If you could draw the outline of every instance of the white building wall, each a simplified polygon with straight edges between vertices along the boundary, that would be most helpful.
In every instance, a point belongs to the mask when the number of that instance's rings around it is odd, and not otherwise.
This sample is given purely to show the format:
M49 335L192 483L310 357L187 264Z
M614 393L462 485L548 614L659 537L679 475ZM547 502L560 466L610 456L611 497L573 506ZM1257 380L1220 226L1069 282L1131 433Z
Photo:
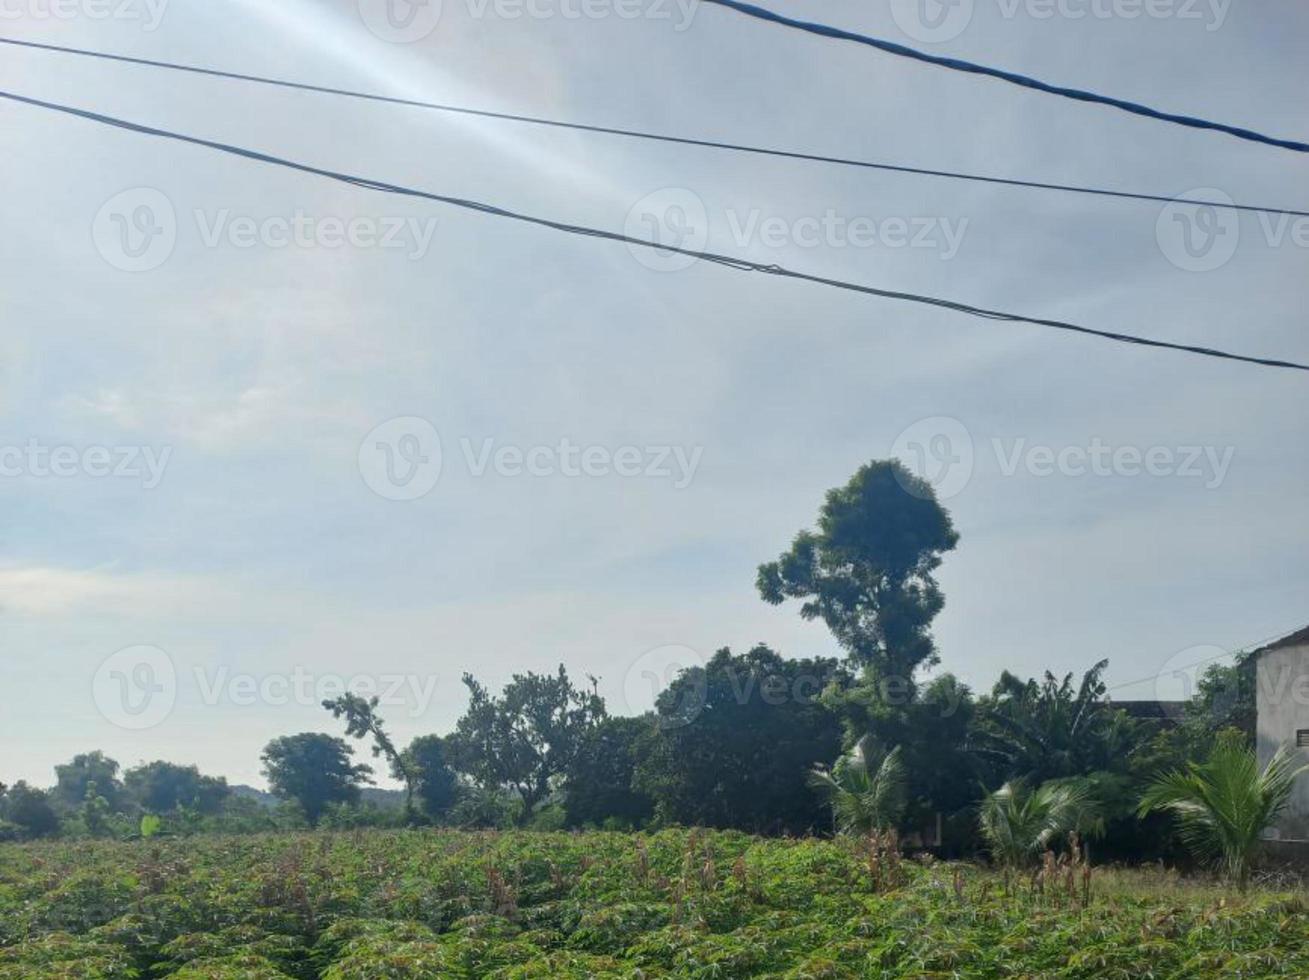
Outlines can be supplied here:
M1256 742L1260 767L1267 763L1279 746L1289 743L1294 749L1298 730L1309 730L1309 642L1266 650L1258 656L1256 696L1257 702L1257 719ZM1309 840L1309 772L1298 777L1290 804L1275 826L1274 835L1282 839ZM1309 749L1301 749L1302 761L1309 761Z

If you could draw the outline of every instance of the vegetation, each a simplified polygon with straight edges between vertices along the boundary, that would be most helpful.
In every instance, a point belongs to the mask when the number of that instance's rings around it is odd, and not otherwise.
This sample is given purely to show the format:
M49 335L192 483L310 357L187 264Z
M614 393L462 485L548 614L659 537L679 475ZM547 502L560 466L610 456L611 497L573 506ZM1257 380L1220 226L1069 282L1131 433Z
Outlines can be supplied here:
M830 772L824 767L816 767L810 774L810 784L829 797L837 831L848 834L864 834L876 831L894 830L898 826L904 807L905 772L900 750L898 746L877 760L872 736L865 736L848 752L840 758Z
M1283 746L1260 772L1254 751L1245 745L1243 737L1233 730L1222 734L1208 760L1162 776L1149 787L1140 805L1141 813L1163 809L1176 815L1185 841L1199 857L1217 866L1244 891L1248 884L1261 835L1288 803L1295 777L1309 769L1309 765L1297 765L1296 755Z
M1309 975L1309 921L1302 898L1271 892L1243 899L1155 874L1099 872L1085 880L1041 869L1005 893L1000 877L971 865L899 860L857 840L760 839L733 832L667 830L654 834L564 834L416 831L298 834L121 843L0 845L0 980L169 977L181 980L400 980L404 978L621 980L752 978L1103 977L1158 977L1289 977Z
M1004 867L1013 868L1035 863L1062 838L1082 827L1095 806L1086 784L1048 782L1034 789L1019 779L1006 783L983 800L979 814L980 830L993 858Z
M380 791L346 739L312 731L273 739L261 755L272 796L165 760L126 769L101 752L84 752L56 769L53 789L0 785L0 979L76 977L291 980L655 978L818 980L968 976L1309 976L1309 920L1295 897L1223 898L1204 888L1091 870L1088 838L1104 856L1151 861L1178 856L1177 840L1247 889L1258 838L1284 805L1299 769L1288 751L1260 772L1250 747L1252 662L1210 670L1177 724L1135 721L1106 700L1103 660L1082 675L1023 680L1007 672L979 697L952 675L918 676L939 659L929 629L944 600L933 574L958 537L930 488L893 462L873 462L827 496L815 531L802 531L786 554L759 569L758 590L768 602L802 599L801 615L826 621L847 657L790 659L763 644L681 671L643 717L611 718L594 682L579 688L566 672L516 674L497 696L468 674L469 707L448 735L422 735L400 750L372 701L350 693L322 703L351 739L366 740L406 791ZM939 859L985 855L998 871ZM905 860L904 845L931 859Z

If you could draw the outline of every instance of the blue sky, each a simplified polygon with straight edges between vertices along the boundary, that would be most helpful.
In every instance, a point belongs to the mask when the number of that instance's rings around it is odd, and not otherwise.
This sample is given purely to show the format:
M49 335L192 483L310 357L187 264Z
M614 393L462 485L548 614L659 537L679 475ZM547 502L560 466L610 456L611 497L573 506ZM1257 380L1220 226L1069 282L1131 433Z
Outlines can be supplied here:
M1110 657L1111 683L1270 637L1309 622L1305 511L1308 388L1300 375L1056 335L701 265L666 272L619 246L395 198L16 106L0 105L0 447L70 448L78 455L70 476L36 466L0 478L0 613L7 705L0 718L0 779L50 780L55 762L100 747L126 764L161 757L257 783L259 750L271 737L300 730L333 730L312 698L284 698L270 678L368 678L414 682L388 712L398 736L448 730L463 704L466 669L496 686L518 669L595 673L614 710L650 703L639 677L668 646L703 654L764 641L790 655L835 654L825 631L761 602L753 571L815 517L822 495L869 459L925 445L928 465L954 459L947 501L962 539L940 574L948 602L936 628L943 664L977 688L1006 668L1024 674L1082 669ZM1309 244L1302 235L1246 215L1223 230L1236 243L1200 272L1178 251L1173 219L1159 207L779 161L413 111L5 48L0 86L329 167L618 231L670 203L704 208L688 217L711 249L883 286L1164 338L1306 361ZM172 0L148 31L145 19L54 19L34 0L8 7L1 34L501 110L943 168L1177 194L1212 187L1237 200L1305 209L1305 160L1298 155L1063 101L766 26L710 5L624 19L445 0L439 23L422 40L399 45L370 32L355 2ZM1309 133L1304 44L1309 9L1201 5L1208 17L1066 16L1090 7L975 0L970 22L949 40L922 42L905 31L906 6L788 3L776 9L1058 81L1301 139ZM162 649L177 676L175 702L148 728L124 727L104 708L103 665L117 650ZM440 474L412 501L370 489L381 471L373 433L392 419L424 419L440 440ZM149 271L125 271L104 254L143 189L164 197L174 213L170 253ZM96 476L88 446L117 459L166 458L157 486L147 476ZM403 229L399 247L330 246L332 224ZM549 447L538 476L511 455L477 473L478 454ZM595 451L593 475L567 476L560 441ZM402 465L429 429L382 429ZM277 244L277 221L310 220L310 244ZM655 456L698 460L686 484L656 471ZM1129 451L1099 474L1077 459ZM616 473L619 451L638 453L640 475ZM684 211L658 210L666 228L683 228ZM1153 696L1153 679L1119 696Z

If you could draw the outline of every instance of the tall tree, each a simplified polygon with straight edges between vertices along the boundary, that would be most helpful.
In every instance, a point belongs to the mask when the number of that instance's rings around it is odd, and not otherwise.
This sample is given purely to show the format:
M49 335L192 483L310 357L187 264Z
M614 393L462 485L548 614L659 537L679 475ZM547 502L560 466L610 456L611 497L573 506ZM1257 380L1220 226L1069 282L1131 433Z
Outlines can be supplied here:
M415 778L417 795L426 816L434 821L446 816L457 800L459 779L447 761L444 739L435 735L415 737L403 752L406 765Z
M495 698L469 673L462 678L470 693L470 705L445 745L451 765L486 789L510 788L522 802L521 820L527 821L570 767L587 733L606 717L604 701L595 691L595 680L590 691L575 688L562 664L555 675L515 674L499 698Z
M879 460L861 467L846 486L830 490L819 514L817 531L800 531L788 552L758 568L757 587L763 600L776 605L788 598L802 599L801 614L806 619L822 619L856 665L871 668L877 676L912 685L915 670L938 661L929 627L945 602L934 575L943 554L955 548L958 536L929 484L912 474L897 460Z
M55 766L56 784L51 794L53 801L68 811L81 807L88 798L88 788L93 783L97 793L114 810L119 809L122 784L118 777L120 767L118 762L98 750L76 755L67 763Z
M208 814L217 813L230 792L225 778L202 775L196 766L183 766L163 761L154 761L129 769L124 775L124 784L127 795L145 811L155 814L164 814L185 808Z
M658 817L671 822L765 832L802 832L831 823L821 801L806 785L806 775L814 766L835 759L841 748L841 721L823 705L820 694L829 687L840 688L849 682L849 675L835 659L788 660L762 644L738 657L724 647L705 666L686 669L657 697L657 722L638 744L634 787L654 799Z
M356 802L360 795L360 784L371 781L372 767L352 762L353 748L342 739L319 733L301 733L275 739L266 746L261 756L265 775L274 794L299 803L310 825L316 825L326 807L332 803Z
M58 832L60 825L58 815L50 804L49 795L46 791L32 787L24 781L20 780L6 790L0 800L0 819L17 827L23 836L30 839L49 836Z
M417 815L414 806L414 794L418 779L418 771L396 747L385 730L384 721L376 712L379 702L377 697L367 700L358 695L348 692L338 698L323 701L322 705L338 719L345 717L347 724L346 735L358 739L371 736L373 740L372 753L375 758L383 757L387 760L392 776L402 781L406 786L405 811L407 822L414 823Z

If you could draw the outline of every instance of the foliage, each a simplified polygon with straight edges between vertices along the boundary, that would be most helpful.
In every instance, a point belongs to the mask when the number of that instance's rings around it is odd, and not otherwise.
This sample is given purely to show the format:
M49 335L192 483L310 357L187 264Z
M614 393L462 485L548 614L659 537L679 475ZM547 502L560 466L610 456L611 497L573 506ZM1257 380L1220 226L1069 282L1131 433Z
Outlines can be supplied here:
M860 468L846 486L829 491L819 514L817 531L800 531L787 553L759 568L756 587L767 603L779 604L787 598L802 598L801 615L807 619L822 619L856 665L872 667L881 678L898 678L911 685L916 669L937 663L930 625L945 603L934 575L943 554L955 548L959 537L930 485L912 474L897 460L874 461Z
M1040 868L1005 895L1001 876L970 865L905 861L854 840L758 839L736 832L666 830L651 834L474 833L420 830L68 843L0 844L0 980L388 980L833 980L983 977L1121 978L1298 977L1309 975L1309 921L1302 896L1262 891L1240 897L1152 872L1097 872L1070 883L1063 864Z
M123 787L118 775L120 767L118 762L106 756L101 750L75 755L70 762L55 767L56 784L51 793L52 802L66 810L73 810L82 806L89 798L89 789L93 784L97 795L105 800L112 811L116 811L123 802L121 798Z
M1254 857L1262 834L1289 802L1295 777L1309 769L1289 747L1281 746L1261 772L1253 749L1247 747L1243 733L1231 729L1220 735L1208 760L1163 775L1149 787L1139 806L1142 815L1159 809L1171 812L1177 819L1183 839L1199 857L1215 865L1244 890L1248 885Z
M1089 787L1074 780L1045 783L1033 789L1020 779L1006 783L983 800L979 813L979 827L995 862L1009 868L1032 864L1061 837L1082 829L1096 818L1095 803Z
M386 731L383 720L376 712L380 700L377 696L369 700L352 693L348 692L335 699L325 700L321 704L337 719L345 718L347 723L346 735L359 740L370 735L373 739L372 753L374 758L383 757L387 759L392 776L402 781L406 787L405 804L406 817L412 822L416 817L414 806L414 795L420 772L396 747Z
M353 749L341 739L318 733L302 733L297 735L280 737L269 743L262 754L265 775L273 792L285 799L298 802L311 826L316 824L326 807L332 803L358 801L361 782L370 781L371 766L352 763Z
M841 730L838 719L824 707L819 696L824 689L848 684L848 676L836 661L828 659L791 660L761 645L738 657L724 647L705 666L686 669L658 696L656 722L638 741L634 787L655 801L657 815L666 822L763 832L803 832L829 823L820 802L806 785L806 774L814 766L832 759L840 752Z
M49 802L49 794L20 780L0 795L0 819L16 828L21 836L32 839L53 835L59 830L60 822L57 814Z
M470 693L470 706L444 744L451 765L488 790L511 788L522 802L520 819L526 821L570 767L587 733L606 717L604 701L594 692L595 680L590 691L575 688L562 664L555 675L516 674L497 699L468 673L462 678Z
M824 767L815 767L810 773L810 784L830 799L836 828L843 833L862 833L894 829L898 824L904 809L905 773L901 751L898 746L879 757L872 736L866 735L829 770Z
M405 764L409 771L413 773L416 783L416 790L423 812L429 819L439 820L445 817L458 798L458 778L447 762L444 739L435 735L427 735L414 738L403 752Z
M1102 676L1109 662L1104 659L1086 672L1075 687L1071 672L1060 679L1048 672L1040 683L1033 679L1024 681L1005 670L990 696L979 703L978 720L970 745L988 764L998 779L1020 778L1034 783L1089 774L1098 771L1122 771L1141 737L1142 728L1122 711L1102 700L1106 689Z
M601 826L606 822L631 829L644 825L653 815L654 803L649 797L633 788L638 741L654 724L654 719L647 717L608 717L586 734L566 774L566 813L569 826Z
M126 793L141 809L154 814L166 814L185 808L204 814L218 813L230 790L224 778L203 776L196 766L183 766L163 761L154 761L126 770L123 781Z

